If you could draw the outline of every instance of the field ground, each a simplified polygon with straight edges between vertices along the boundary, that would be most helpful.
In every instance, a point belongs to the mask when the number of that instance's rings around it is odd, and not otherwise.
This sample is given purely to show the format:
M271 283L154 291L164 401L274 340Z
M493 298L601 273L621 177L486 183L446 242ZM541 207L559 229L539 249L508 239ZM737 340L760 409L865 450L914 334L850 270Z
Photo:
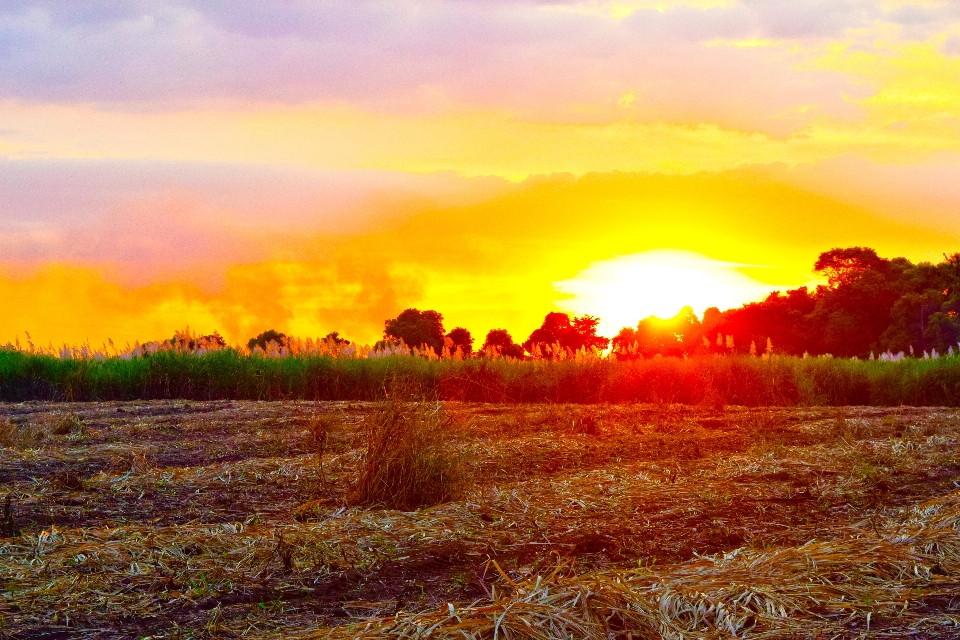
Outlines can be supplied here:
M731 637L825 638L894 637L949 638L960 633L960 551L960 410L931 408L724 408L642 405L595 406L446 404L472 484L453 502L409 512L343 505L351 482L359 474L362 421L375 409L371 403L150 402L0 404L0 501L11 495L0 534L0 638L19 638L392 636L479 637ZM329 415L335 424L321 461L308 427L316 414Z

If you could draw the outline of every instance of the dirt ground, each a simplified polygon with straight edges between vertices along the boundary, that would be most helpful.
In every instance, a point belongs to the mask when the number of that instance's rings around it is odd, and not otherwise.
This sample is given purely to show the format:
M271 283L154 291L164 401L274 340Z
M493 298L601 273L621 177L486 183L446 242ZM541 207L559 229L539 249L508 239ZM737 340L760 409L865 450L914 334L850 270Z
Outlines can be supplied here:
M651 576L673 575L708 557L801 548L812 541L841 541L873 535L918 505L955 496L960 488L960 412L952 409L854 407L770 409L636 405L582 406L448 404L455 441L468 468L469 486L457 500L412 512L346 505L345 497L360 468L363 423L374 407L366 403L252 402L59 403L0 404L0 638L286 637L346 633L358 623L481 604L534 576L576 576L639 568ZM921 637L960 637L960 600L943 595L960 586L951 569L926 567L936 588L912 595L910 629ZM898 619L861 603L854 613L830 610L816 613L843 637L904 635ZM329 416L334 427L321 456L308 426L317 415Z

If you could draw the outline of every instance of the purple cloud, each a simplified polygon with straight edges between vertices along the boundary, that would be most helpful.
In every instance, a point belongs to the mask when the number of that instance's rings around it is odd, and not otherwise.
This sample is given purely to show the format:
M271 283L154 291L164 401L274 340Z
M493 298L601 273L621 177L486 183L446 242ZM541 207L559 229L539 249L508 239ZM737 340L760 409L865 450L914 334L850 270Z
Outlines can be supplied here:
M241 0L229 3L202 1L79 2L11 2L0 8L0 96L17 99L156 103L231 98L292 102L341 99L385 106L383 102L415 100L424 86L439 87L453 98L482 104L491 93L509 104L523 104L522 95L539 84L538 93L560 85L591 88L591 77L613 86L643 80L646 62L662 53L696 62L702 40L744 37L834 37L850 27L867 25L881 14L875 3L783 0L748 0L730 8L702 10L681 6L665 11L639 10L620 22L601 15L578 13L535 2L272 2ZM886 16L914 23L921 14L928 25L944 13L904 11ZM602 67L607 60L631 60L634 72ZM555 90L556 98L565 99L568 92ZM580 99L597 99L589 90Z

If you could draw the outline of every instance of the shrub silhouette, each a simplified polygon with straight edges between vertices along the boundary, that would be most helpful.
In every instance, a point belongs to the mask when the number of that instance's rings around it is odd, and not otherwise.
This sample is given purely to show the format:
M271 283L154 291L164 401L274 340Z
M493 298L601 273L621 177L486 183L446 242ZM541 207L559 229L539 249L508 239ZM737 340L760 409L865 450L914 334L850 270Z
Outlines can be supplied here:
M269 342L274 342L278 344L285 344L287 338L286 334L277 331L272 329L270 329L261 333L257 336L249 340L247 344L248 348L253 351L255 347L259 347L265 351Z

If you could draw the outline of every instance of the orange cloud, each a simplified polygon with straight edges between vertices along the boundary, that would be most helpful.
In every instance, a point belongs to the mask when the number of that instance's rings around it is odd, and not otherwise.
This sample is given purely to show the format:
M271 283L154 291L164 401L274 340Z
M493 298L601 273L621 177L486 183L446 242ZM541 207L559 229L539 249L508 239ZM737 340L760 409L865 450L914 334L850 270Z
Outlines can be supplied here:
M746 272L760 283L801 285L809 281L816 254L833 246L870 245L884 255L905 255L913 259L934 259L956 242L957 236L878 216L865 209L763 176L767 168L747 171L685 176L613 173L539 178L484 201L462 206L439 206L416 200L398 200L379 221L353 233L308 232L265 235L254 249L240 243L234 254L216 254L191 268L220 271L215 283L160 269L147 284L122 284L111 264L36 264L28 270L7 265L0 289L9 311L0 318L0 337L8 339L28 329L39 342L157 339L187 325L201 331L219 330L236 343L270 327L303 336L318 336L334 330L363 342L379 339L384 321L410 305L442 311L449 327L463 325L480 337L491 328L504 327L523 337L566 297L552 283L572 279L595 262L661 248L691 251L722 261L767 266ZM229 245L235 236L226 230L211 246ZM258 237L255 229L245 231L244 239ZM640 295L625 289L623 296Z

